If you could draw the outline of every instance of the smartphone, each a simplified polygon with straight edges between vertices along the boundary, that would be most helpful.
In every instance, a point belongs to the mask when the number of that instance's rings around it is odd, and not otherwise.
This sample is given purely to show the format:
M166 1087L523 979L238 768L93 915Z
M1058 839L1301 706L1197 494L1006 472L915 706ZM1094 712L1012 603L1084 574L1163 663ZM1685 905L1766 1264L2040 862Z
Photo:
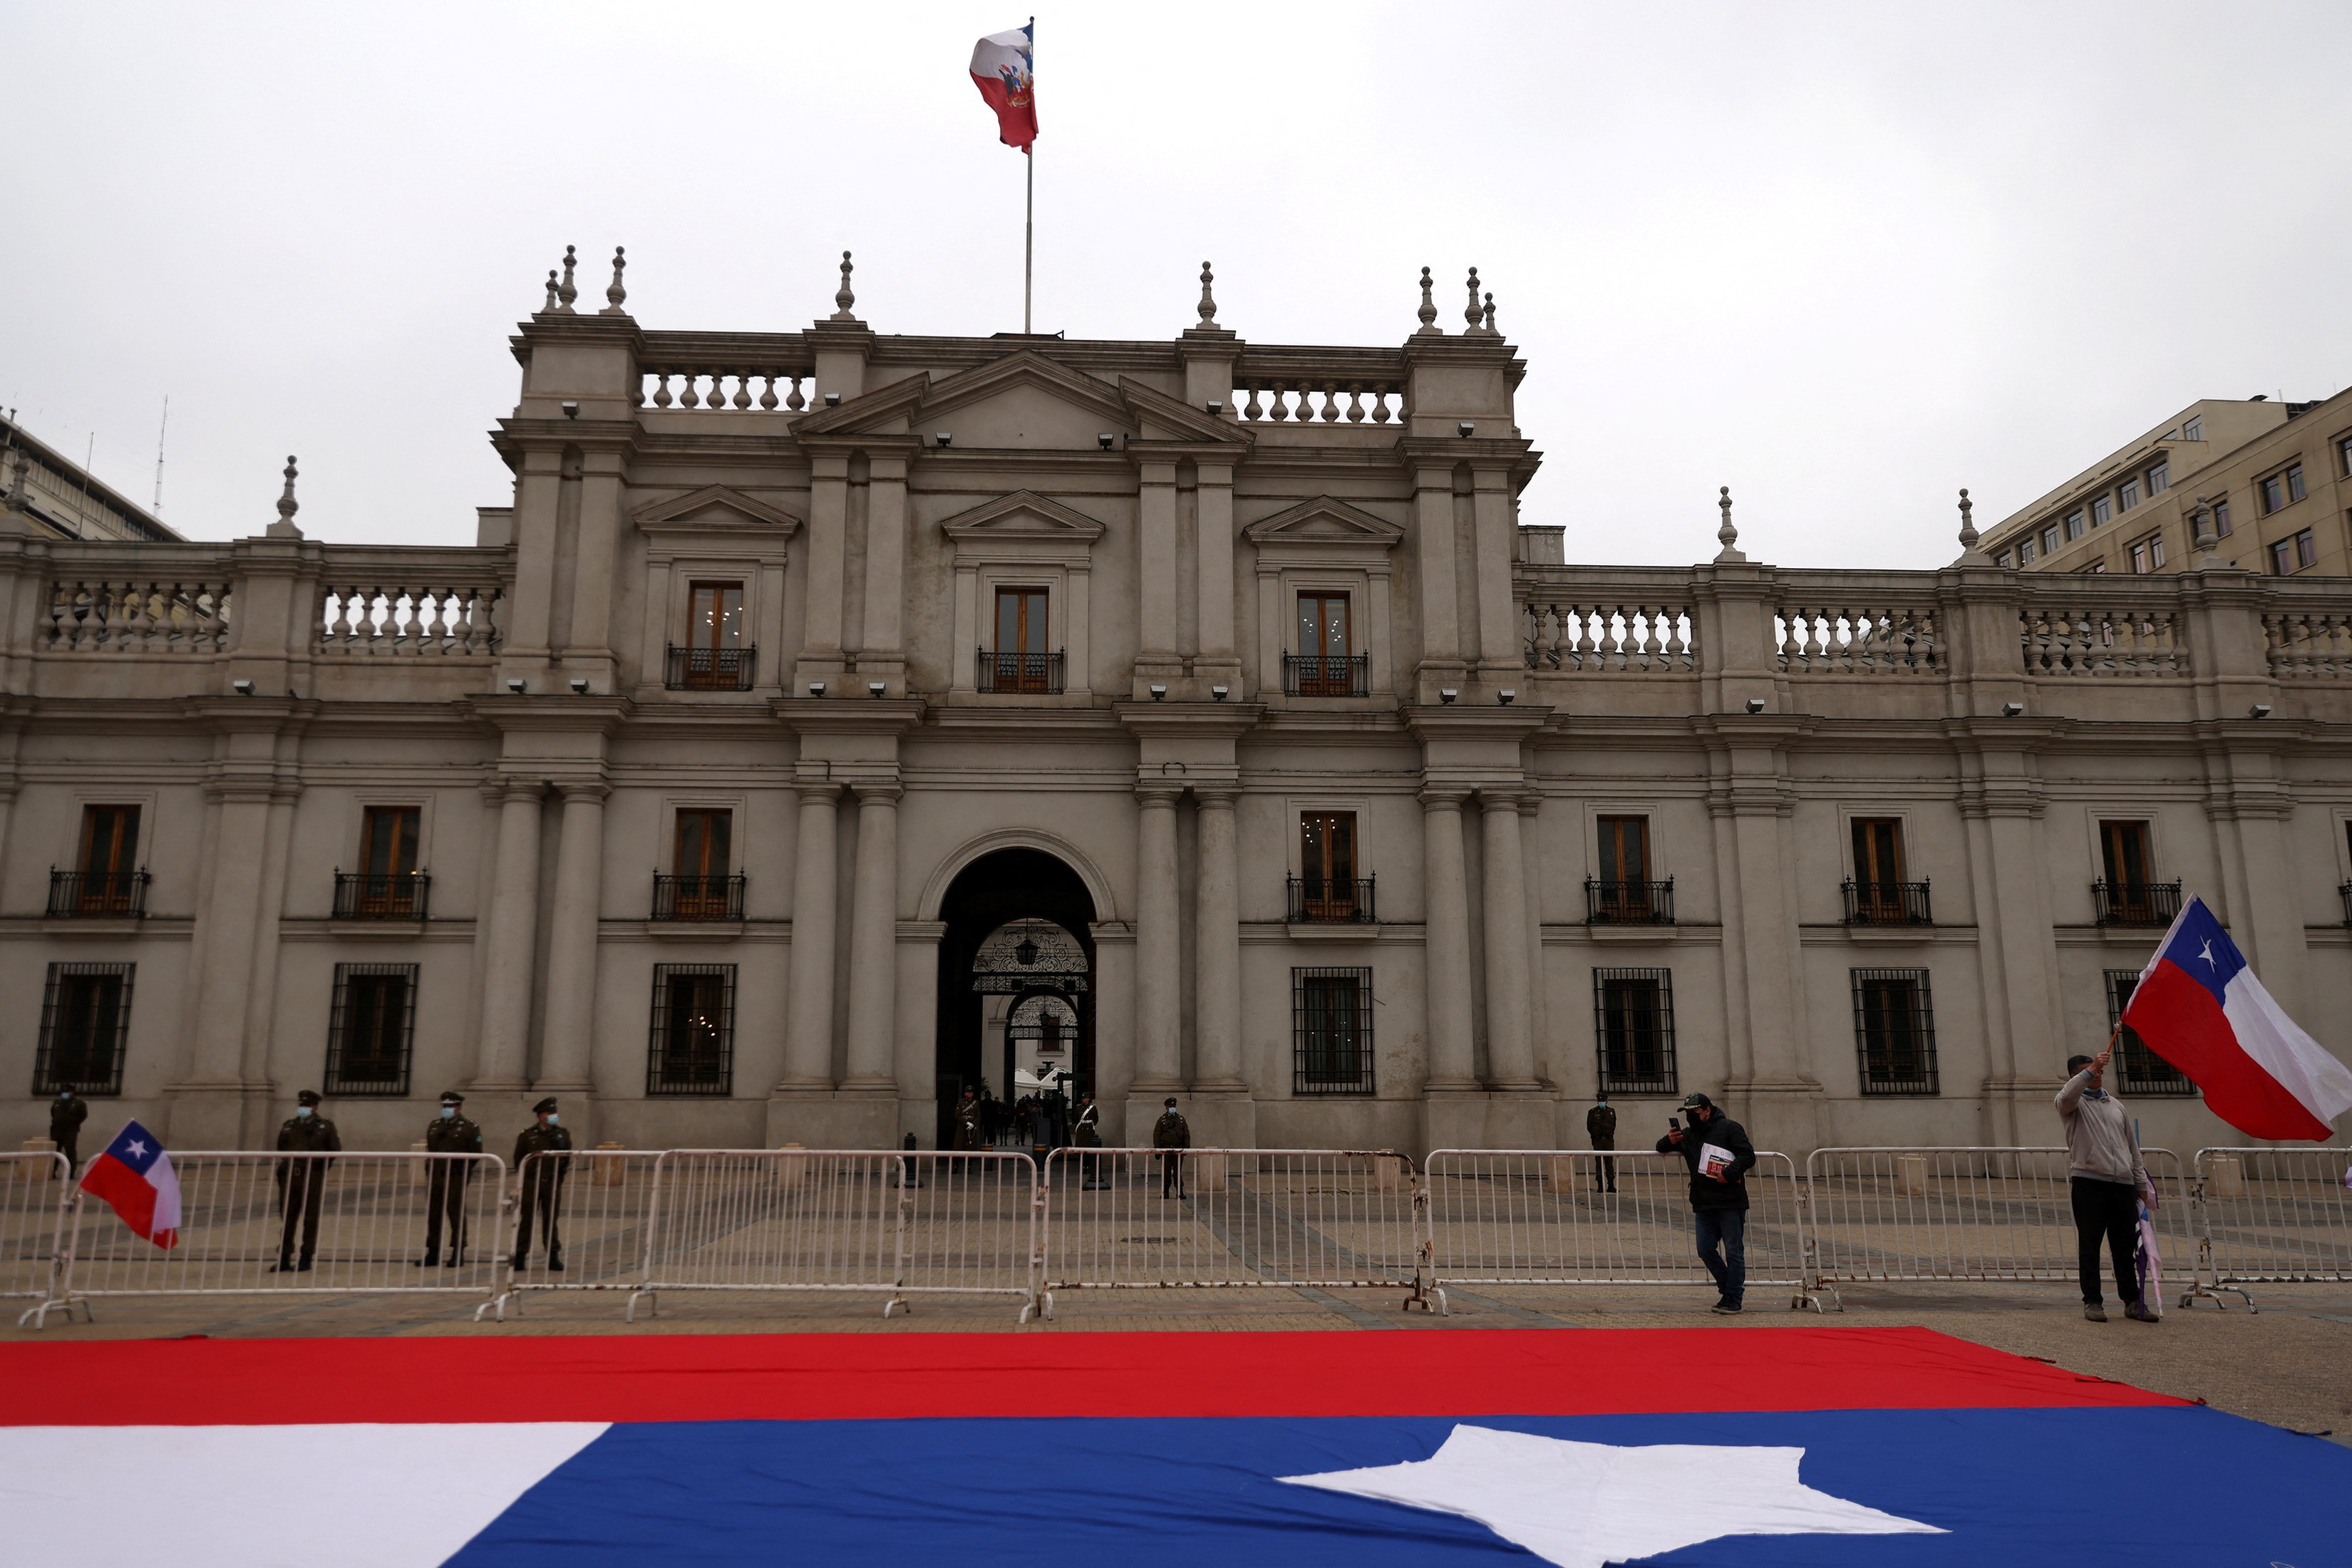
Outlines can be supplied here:
M1669 1126L1670 1131L1680 1131L1679 1118L1675 1116L1669 1116Z

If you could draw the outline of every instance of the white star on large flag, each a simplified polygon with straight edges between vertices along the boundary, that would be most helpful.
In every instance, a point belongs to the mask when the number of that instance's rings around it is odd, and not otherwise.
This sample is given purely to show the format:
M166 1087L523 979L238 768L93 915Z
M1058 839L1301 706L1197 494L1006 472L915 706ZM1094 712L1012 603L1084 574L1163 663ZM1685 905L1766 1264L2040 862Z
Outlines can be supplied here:
M1937 1527L1876 1510L1807 1487L1799 1480L1801 1447L1685 1445L1615 1446L1457 1425L1433 1456L1425 1460L1277 1479L1468 1518L1559 1568L1606 1568L1716 1539L1738 1535L1947 1533Z

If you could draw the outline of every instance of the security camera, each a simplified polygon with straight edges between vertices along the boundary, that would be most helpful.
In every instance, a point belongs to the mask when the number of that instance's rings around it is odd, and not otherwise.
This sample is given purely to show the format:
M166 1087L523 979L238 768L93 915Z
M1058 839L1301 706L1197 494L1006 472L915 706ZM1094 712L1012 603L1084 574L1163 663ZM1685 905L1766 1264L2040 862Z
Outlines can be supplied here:
M1457 688L1440 688L1438 695L1442 704L1450 705L1457 700L1458 693Z
M505 683L508 690L512 694L522 694L527 689L527 682L521 678L509 678Z
M232 681L233 691L241 696L250 697L255 694L255 682L248 679L236 679Z
M1471 421L1460 421L1457 426L1457 433L1462 437L1472 437L1475 434L1475 423Z
M1229 688L1224 685L1212 685L1211 691L1213 700L1220 702L1226 700L1229 695Z
M1516 689L1505 688L1497 690L1496 699L1498 705L1507 706L1512 703L1516 696Z
M829 408L837 407L842 400L841 394L837 392L828 392L823 395L824 405Z
M810 681L807 686L808 695L814 699L820 699L824 696L826 689L826 683L823 681Z
M2013 701L2005 702L2001 710L2003 717L2013 718L2021 717L2025 710L2024 704L2021 701Z
M866 683L870 697L877 700L883 698L887 691L887 682L880 680L873 680Z
M2250 710L2250 718L2260 719L2267 718L2272 710L2272 705L2267 703L2254 703Z
M580 406L579 402L567 400L562 402L560 405L562 413L567 419L576 419L579 414Z
M934 440L937 447L945 448L950 446L952 438L951 432L940 431L934 434Z
M590 681L585 678L574 677L569 682L571 689L576 694L586 695L590 689Z
M1106 451L1113 449L1116 442L1116 437L1114 433L1108 432L1102 432L1097 434L1097 441L1099 448Z
M1766 702L1762 698L1751 698L1746 700L1746 711L1752 715L1760 714L1765 711Z
M1168 689L1163 684L1153 684L1149 687L1150 696L1154 702L1163 701Z

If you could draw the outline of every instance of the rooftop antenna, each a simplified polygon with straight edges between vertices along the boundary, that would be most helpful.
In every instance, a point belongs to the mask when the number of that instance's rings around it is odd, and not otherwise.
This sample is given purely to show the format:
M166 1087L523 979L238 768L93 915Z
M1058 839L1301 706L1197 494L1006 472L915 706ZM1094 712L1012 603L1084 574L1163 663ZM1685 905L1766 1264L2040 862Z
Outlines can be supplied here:
M164 437L168 428L168 393L163 397L162 420L160 425L153 498L151 507L152 512L159 518L162 510L162 497L164 458Z
M82 537L88 537L89 489L90 476L90 465L94 458L95 430L90 433L87 446L85 463L81 475L80 486Z

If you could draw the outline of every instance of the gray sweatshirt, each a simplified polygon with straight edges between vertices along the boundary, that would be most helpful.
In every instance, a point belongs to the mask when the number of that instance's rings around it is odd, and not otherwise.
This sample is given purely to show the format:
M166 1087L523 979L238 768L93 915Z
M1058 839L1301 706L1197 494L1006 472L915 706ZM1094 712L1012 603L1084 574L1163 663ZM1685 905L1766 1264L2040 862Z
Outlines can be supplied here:
M2092 1072L2087 1068L2067 1081L2053 1101L2064 1125L2073 1174L2152 1191L2132 1132L2128 1116L2119 1101L2101 1090L2091 1090Z

